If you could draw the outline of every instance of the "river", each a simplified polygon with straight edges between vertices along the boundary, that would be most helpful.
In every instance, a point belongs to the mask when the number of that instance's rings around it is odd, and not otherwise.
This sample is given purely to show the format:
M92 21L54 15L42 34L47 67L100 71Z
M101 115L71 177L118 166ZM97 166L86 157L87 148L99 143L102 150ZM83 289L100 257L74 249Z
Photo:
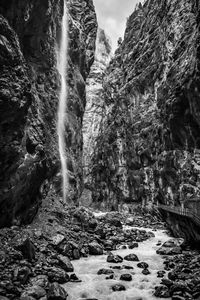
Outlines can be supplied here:
M106 262L107 255L96 256L92 256L75 261L73 261L74 271L76 274L82 281L81 283L68 283L64 285L69 295L69 300L87 299L110 300L155 300L164 299L153 297L154 287L160 283L161 279L157 277L157 271L160 271L164 269L163 258L155 252L160 246L157 245L159 241L163 243L171 238L162 230L158 230L154 232L155 236L143 242L140 242L138 248L131 249L120 249L112 252L123 257L128 254L132 253L136 254L141 262L143 261L148 263L151 274L147 275L142 275L142 269L137 267L137 262L124 261L120 264L114 264ZM115 274L115 279L109 280L105 279L106 275L97 275L98 270L102 268L108 268L115 265L125 265L132 266L134 270L114 270ZM126 287L126 291L116 292L112 291L111 287L117 283L121 283ZM133 281L128 282L119 280L120 274L128 274L126 273L132 274ZM151 229L143 228L137 228L140 229L144 229L147 231L151 231ZM132 229L137 227L128 227Z

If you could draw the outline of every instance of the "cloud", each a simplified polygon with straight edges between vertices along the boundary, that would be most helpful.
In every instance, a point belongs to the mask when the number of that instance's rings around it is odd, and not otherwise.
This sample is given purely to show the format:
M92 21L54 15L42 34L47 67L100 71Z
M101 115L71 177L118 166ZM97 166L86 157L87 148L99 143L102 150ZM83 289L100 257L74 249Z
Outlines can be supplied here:
M97 15L98 23L101 28L105 30L106 34L111 38L112 42L113 49L115 50L117 46L117 41L119 37L123 37L125 29L126 21L127 19L134 10L135 5L140 1L136 0L93 0L96 10Z

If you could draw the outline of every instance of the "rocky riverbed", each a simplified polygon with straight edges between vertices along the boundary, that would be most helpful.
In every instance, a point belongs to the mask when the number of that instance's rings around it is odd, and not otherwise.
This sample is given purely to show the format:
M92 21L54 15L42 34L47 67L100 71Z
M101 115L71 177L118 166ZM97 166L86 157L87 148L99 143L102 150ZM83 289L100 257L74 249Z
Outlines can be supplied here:
M42 299L70 299L110 299L141 299L168 298L177 299L199 299L200 295L200 273L199 269L200 261L200 253L196 250L192 250L179 240L175 239L171 240L167 234L165 226L155 214L138 211L131 215L115 212L100 214L94 214L90 211L82 207L66 207L64 211L55 210L48 214L45 207L45 214L49 217L44 219L42 213L31 225L22 227L15 226L2 229L0 235L0 300L13 299L27 300ZM103 293L99 292L103 289Z

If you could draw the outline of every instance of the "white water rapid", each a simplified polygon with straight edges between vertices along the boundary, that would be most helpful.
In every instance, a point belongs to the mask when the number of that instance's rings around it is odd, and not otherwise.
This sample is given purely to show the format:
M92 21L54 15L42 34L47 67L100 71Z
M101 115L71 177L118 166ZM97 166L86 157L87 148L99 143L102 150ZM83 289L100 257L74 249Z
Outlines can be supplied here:
M57 130L58 134L59 150L61 165L62 180L63 200L66 201L66 197L68 185L67 165L66 160L66 153L65 134L66 110L67 98L67 83L66 79L67 73L67 60L68 38L68 26L67 7L65 1L64 2L64 8L63 12L62 25L61 40L59 49L58 54L58 65L57 67L61 77L61 86L59 98L58 117Z
M92 256L75 261L73 261L75 274L83 281L80 283L72 283L70 282L64 285L69 295L69 300L82 300L87 299L110 300L160 300L164 298L157 298L153 296L154 289L156 285L159 285L161 279L157 277L157 271L164 270L163 259L160 255L156 254L156 250L161 246L157 245L158 241L163 243L171 238L162 230L158 230L154 232L155 236L143 242L139 242L139 247L132 250L128 249L113 251L112 252L123 257L128 254L135 253L141 261L147 262L149 265L149 270L151 274L146 276L142 274L142 269L137 267L137 262L132 262L124 261L122 264L133 266L134 270L115 270L115 279L105 280L106 275L97 275L98 270L102 268L108 268L112 265L118 265L105 262L108 255ZM126 287L126 291L116 292L112 292L111 286L118 283L121 283ZM133 280L131 282L127 282L119 280L120 275L124 273L132 273ZM137 229L144 229L147 231L151 231L150 229L142 228Z

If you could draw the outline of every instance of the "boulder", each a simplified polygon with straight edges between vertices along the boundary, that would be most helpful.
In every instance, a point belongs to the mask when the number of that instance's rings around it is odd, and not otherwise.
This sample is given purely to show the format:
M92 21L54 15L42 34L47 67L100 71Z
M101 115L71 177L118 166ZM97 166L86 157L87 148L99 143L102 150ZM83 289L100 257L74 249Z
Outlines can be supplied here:
M113 273L115 272L110 269L103 269L105 268L101 269L97 272L98 275L102 275L102 274L106 275L111 274L115 274Z
M145 269L149 267L149 265L145 262L139 262L137 265L137 267Z
M170 296L170 294L168 288L166 286L160 285L162 286L156 287L156 292L155 290L154 295L155 297L164 298L169 298Z
M73 274L71 274L69 278L70 282L81 282L81 281L74 272Z
M132 275L130 274L123 274L120 276L120 280L127 281L131 281L132 279Z
M131 270L135 268L131 267L133 266L123 265L122 268L125 269Z
M19 280L22 284L24 284L28 281L30 274L31 276L31 271L29 267L25 266L17 268L14 272L14 277L17 279L15 280Z
M62 269L55 267L51 267L50 269L49 267L48 273L47 273L49 281L52 282L57 282L61 284L63 284L69 281L69 276L64 269Z
M51 284L48 292L48 300L66 300L68 296L68 295L64 288L59 285L60 284L56 283L57 282Z
M159 248L156 252L157 254L164 255L174 255L181 254L182 252L182 250L180 246L174 247L173 248L165 247L164 248L163 246Z
M46 292L44 288L43 288L38 285L33 285L35 286L32 286L25 291L23 293L21 296L21 300L24 300L28 298L26 297L32 297L36 299L39 299L45 296L46 296Z
M30 260L30 261L35 259L35 247L33 243L30 239L29 236L28 238L24 238L23 240L23 238L18 241L16 248L21 251L24 257L25 258L29 260Z
M102 246L100 246L97 242L93 242L88 245L89 250L89 254L92 255L101 255L103 254L103 250Z
M150 273L151 272L147 269L143 269L145 270L142 270L142 273L145 275L149 275Z
M31 279L31 284L34 285L39 286L45 289L47 289L49 284L48 277L45 275L39 275Z
M130 255L126 255L124 258L124 260L131 261L139 261L139 260L136 254L128 254Z
M65 240L65 236L61 234L57 234L51 238L51 243L55 246L57 246Z
M157 273L157 277L160 278L164 277L164 274L167 272L163 271L158 271Z
M124 260L123 259L121 256L112 254L113 253L109 253L108 257L107 258L107 262L112 263L120 263Z
M124 285L120 284L116 284L111 287L114 292L125 291L126 289Z
M133 242L135 243L131 243L128 247L130 248L128 249L133 249L137 247L138 247L138 243L137 242Z
M58 256L59 264L60 268L61 268L67 272L73 272L74 270L74 268L69 258L65 256L61 255Z

